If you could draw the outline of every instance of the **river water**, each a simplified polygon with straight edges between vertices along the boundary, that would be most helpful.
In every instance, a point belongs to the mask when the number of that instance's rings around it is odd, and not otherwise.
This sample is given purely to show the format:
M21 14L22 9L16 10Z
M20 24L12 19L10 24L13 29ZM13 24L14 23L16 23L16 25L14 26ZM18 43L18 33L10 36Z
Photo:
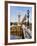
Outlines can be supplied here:
M10 39L22 39L22 37L14 35L10 35Z

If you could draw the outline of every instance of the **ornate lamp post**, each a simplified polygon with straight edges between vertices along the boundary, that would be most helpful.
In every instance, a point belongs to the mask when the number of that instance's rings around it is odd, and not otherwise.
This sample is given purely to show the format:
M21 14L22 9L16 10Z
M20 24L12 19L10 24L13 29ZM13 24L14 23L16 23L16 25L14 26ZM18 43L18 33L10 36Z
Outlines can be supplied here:
M29 26L29 15L30 11L28 9L27 11L27 15L28 21L27 26Z

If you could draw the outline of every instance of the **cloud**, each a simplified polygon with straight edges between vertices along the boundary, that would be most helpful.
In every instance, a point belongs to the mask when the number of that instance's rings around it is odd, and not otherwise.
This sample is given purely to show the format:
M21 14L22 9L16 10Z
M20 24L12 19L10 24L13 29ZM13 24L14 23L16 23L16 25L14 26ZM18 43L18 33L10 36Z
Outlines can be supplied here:
M15 19L14 16L11 16L10 18L10 22L18 22L18 18L16 17Z

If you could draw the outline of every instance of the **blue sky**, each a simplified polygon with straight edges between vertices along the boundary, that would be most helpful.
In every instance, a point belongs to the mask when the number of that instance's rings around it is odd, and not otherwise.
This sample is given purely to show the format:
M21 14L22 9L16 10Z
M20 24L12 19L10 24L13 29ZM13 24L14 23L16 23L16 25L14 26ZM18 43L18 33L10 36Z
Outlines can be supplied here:
M10 6L10 21L13 22L17 22L18 20L18 16L20 13L21 17L22 17L26 16L24 15L27 14L27 10L31 11L30 12L29 16L30 14L29 18L31 22L32 20L32 7L26 7L14 6ZM22 18L21 18L21 19L22 19Z

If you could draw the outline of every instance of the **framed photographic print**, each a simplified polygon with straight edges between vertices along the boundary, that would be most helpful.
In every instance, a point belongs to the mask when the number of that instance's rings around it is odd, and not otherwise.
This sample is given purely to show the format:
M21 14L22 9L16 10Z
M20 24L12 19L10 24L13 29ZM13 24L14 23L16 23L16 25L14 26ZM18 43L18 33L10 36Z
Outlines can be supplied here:
M26 2L22 2L10 1L5 1L5 45L9 45L18 44L25 44L32 43L36 43L36 3Z

